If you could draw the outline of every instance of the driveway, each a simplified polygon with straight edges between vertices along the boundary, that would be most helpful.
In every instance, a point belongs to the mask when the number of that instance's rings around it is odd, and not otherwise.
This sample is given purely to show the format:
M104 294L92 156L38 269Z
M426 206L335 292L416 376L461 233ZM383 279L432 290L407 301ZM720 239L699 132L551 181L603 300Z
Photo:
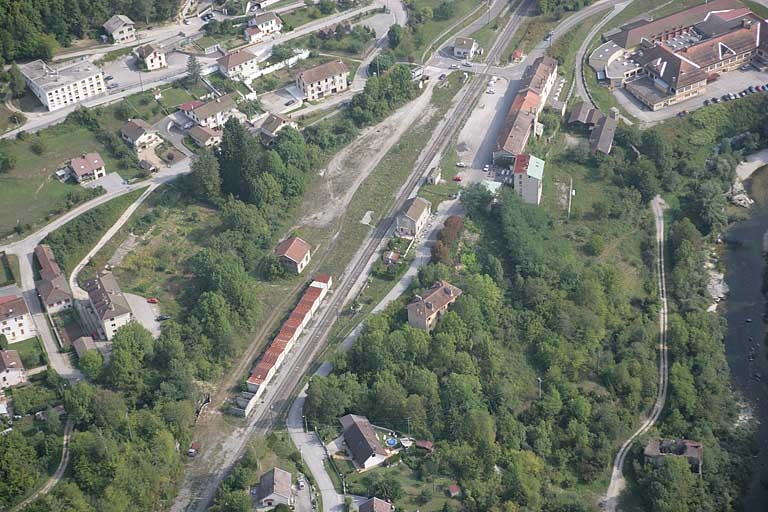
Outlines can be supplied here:
M462 128L457 141L457 160L465 162L472 167L481 169L485 164L491 163L493 147L496 137L488 137L488 134L496 134L501 128L507 115L508 109L517 91L516 80L510 88L510 80L500 77L492 84L488 81L486 89L496 91L492 94L484 93ZM482 76L475 79L486 80ZM446 173L452 172L446 169Z
M120 191L124 189L126 185L122 177L116 172L111 172L102 178L89 182L83 185L86 188L93 189L101 186L107 193L112 193Z
M155 320L159 313L159 305L149 304L145 298L134 294L124 293L133 314L135 320L151 332L154 338L160 337L160 322Z

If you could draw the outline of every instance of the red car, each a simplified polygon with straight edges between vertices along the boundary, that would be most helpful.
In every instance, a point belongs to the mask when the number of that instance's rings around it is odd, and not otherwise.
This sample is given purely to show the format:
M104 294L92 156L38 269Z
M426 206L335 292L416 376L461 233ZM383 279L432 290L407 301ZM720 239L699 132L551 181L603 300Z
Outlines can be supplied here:
M461 176L457 176L459 175L453 177L453 181L457 182L461 182L462 180Z
M155 297L149 297L151 298L147 298L147 302L151 304L155 304L159 303L159 299Z

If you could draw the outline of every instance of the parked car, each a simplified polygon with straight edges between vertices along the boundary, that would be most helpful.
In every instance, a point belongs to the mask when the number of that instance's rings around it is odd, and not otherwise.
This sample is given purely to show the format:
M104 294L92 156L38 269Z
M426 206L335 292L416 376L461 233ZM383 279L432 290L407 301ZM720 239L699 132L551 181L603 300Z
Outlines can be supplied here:
M713 102L711 103L719 103L719 98L715 97L713 97L711 101Z
M749 86L747 89L749 93L753 93L757 91L756 90L754 86Z
M156 317L156 321L165 321L170 319L171 318L170 315L167 315L163 314L165 315L160 315Z
M439 76L439 80L441 80L441 81L445 79L446 78L446 74L444 73Z
M495 94L495 90L490 88L486 90L486 94Z
M105 77L104 75L104 80L107 81L112 80L114 77L111 75L106 75Z
M710 100L706 99L707 100L704 100L703 104L705 105L703 106L708 106L710 104Z
M461 182L462 180L461 176L457 176L459 175L453 177L453 181L457 182Z
M459 69L459 65L457 64L452 64L448 67L451 69Z
M466 167L466 165L465 163L460 161L456 163L456 166L462 168Z
M114 83L110 83L107 87L109 89L115 89L119 87L119 84L112 82Z
M732 99L729 94L726 94L721 97L722 102L723 101L728 101Z
M490 166L489 164L485 164L483 168L484 171L487 172L490 170Z
M733 93L729 93L729 98L732 100L736 99L738 97Z
M472 64L468 62L467 63L466 61L462 63L462 66L467 67L472 67Z
M151 297L147 298L147 303L153 304L157 304L159 303L159 299L155 297Z
M296 103L296 101L297 100L293 99L288 101L283 105L287 106L290 106Z

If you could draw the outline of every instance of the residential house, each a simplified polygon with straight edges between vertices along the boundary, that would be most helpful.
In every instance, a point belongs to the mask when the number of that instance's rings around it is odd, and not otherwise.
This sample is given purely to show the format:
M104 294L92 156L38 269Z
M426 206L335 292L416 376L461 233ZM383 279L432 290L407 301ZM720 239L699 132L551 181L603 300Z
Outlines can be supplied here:
M280 504L293 505L292 476L290 472L275 467L260 477L257 492L257 510L268 509L276 506Z
M120 289L114 276L111 272L103 272L93 279L86 282L84 288L89 295L90 305L100 324L100 335L110 342L119 328L129 323L133 318L132 312L126 298Z
M286 117L280 114L270 113L262 123L260 127L260 130L264 138L270 141L274 140L279 132L286 127L297 129L298 127L297 123Z
M34 254L40 266L40 280L35 282L38 295L46 311L50 314L52 314L72 307L72 295L68 281L58 265L51 249L48 245L42 244L35 247Z
M395 510L394 506L388 502L380 499L376 497L373 497L368 500L360 504L358 508L358 512L391 512Z
M282 22L275 12L269 12L260 14L249 20L248 25L244 32L245 38L249 43L255 43L263 41L266 36L273 34L279 34L282 27Z
M0 389L4 389L25 383L27 379L26 372L18 352L14 350L0 350Z
M414 197L406 202L402 212L396 217L396 235L403 237L416 237L421 231L426 224L431 214L431 202L420 197Z
M453 54L455 58L470 59L475 56L478 49L478 44L473 38L457 37L454 42L453 49Z
M536 59L525 71L522 78L520 86L521 90L529 90L535 92L539 98L539 102L537 106L537 114L539 114L543 109L556 81L558 65L556 60L548 56L544 56Z
M439 281L431 288L421 295L416 295L414 300L407 306L408 318L409 324L413 327L429 331L434 327L437 321L447 310L450 304L454 303L461 294L462 290L455 286L445 281Z
M599 119L603 117L603 114L597 109L592 107L588 102L581 101L576 104L569 117L568 122L569 125L578 125L585 126L590 128L594 126Z
M590 149L593 153L600 152L606 154L610 153L618 122L616 118L611 115L610 116L604 117L598 120L590 135Z
M195 108L187 112L188 117L196 123L201 126L215 129L223 126L237 110L236 104L232 92Z
M105 166L100 154L95 152L84 154L80 157L73 158L70 162L70 168L74 177L78 183L85 183L102 178L106 175Z
M120 132L123 139L136 150L140 151L145 149L154 147L162 143L159 132L145 121L141 119L130 119L122 126Z
M144 68L148 71L152 71L166 67L168 66L165 52L150 44L137 47L134 52L143 65Z
M644 449L644 458L646 463L658 464L666 457L682 457L686 458L690 465L692 471L700 475L702 474L703 462L703 444L699 442L685 439L673 440L668 440L656 438L650 440Z
M92 350L96 350L97 348L94 341L92 337L88 336L81 336L73 341L72 345L79 359L83 357L87 351Z
M349 414L339 419L343 429L343 438L350 456L357 467L362 471L372 468L382 463L387 459L388 455L380 443L373 427L366 417Z
M44 106L50 111L56 110L76 104L104 93L107 90L101 69L87 61L77 60L57 66L50 66L41 60L36 60L19 66L28 87Z
M189 129L187 133L193 140L198 147L215 147L221 144L223 131L217 130L202 126L196 125Z
M116 43L124 43L131 42L136 40L135 24L131 19L124 15L113 15L103 26L104 30L112 39Z
M539 205L541 201L544 165L544 161L530 154L521 154L516 157L513 169L513 187L522 200L529 204Z
M448 493L449 497L454 498L458 498L461 494L461 489L458 485L454 483L448 487Z
M237 50L220 57L217 61L219 72L224 76L232 80L249 82L258 74L259 70L258 60L256 56L247 50Z
M290 237L279 244L275 250L276 255L280 258L281 262L293 273L300 274L309 262L311 258L311 245L299 237Z
M23 297L14 295L8 296L0 297L0 334L4 335L9 343L19 342L35 336L37 332L32 316Z
M344 91L348 88L348 80L349 70L342 60L335 60L298 73L296 79L296 86L305 95L307 100L312 101L321 99L329 95Z

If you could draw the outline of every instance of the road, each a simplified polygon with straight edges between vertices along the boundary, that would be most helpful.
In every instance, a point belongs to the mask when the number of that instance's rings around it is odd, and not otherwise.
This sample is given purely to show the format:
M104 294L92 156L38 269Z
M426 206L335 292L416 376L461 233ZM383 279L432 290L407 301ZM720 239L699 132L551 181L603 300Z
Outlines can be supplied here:
M51 491L56 484L61 480L68 464L70 454L69 449L69 444L74 424L72 420L68 420L64 427L62 446L62 453L59 465L55 473L43 486L22 502L11 510L11 512L19 512L35 500Z
M668 310L665 275L665 263L664 258L665 242L664 211L667 207L663 200L657 195L651 203L655 221L657 250L656 261L657 284L660 298L659 325L659 382L657 398L649 416L643 421L641 425L622 445L614 461L610 483L603 503L605 508L609 512L616 512L620 495L626 483L623 474L623 466L627 455L634 441L652 427L659 418L664 406L667 394L668 374L667 333Z

